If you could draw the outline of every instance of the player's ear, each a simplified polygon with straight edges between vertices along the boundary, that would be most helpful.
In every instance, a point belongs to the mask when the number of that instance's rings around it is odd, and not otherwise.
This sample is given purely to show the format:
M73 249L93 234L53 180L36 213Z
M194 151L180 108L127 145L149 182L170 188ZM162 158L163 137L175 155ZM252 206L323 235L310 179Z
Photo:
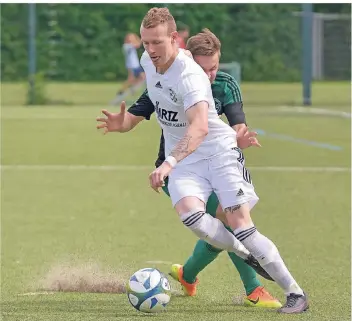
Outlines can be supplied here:
M174 44L176 41L178 34L178 32L176 31L172 32L171 31L170 37L171 35L171 42Z

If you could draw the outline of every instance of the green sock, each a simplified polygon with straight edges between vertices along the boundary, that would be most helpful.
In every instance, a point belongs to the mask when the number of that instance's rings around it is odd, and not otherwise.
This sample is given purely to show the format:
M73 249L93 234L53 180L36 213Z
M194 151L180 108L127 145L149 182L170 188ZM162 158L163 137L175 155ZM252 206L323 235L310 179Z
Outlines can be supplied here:
M242 282L243 282L246 293L246 295L248 295L254 291L254 289L258 287L258 286L262 286L261 282L257 279L257 275L253 268L252 268L246 264L242 258L238 257L235 253L229 252L228 253L228 254L231 259L233 263L236 267L240 275Z
M215 259L222 250L217 249L212 246L203 240L198 240L194 249L193 253L186 262L183 267L183 277L186 282L190 283L194 283L199 272L200 272L209 264Z

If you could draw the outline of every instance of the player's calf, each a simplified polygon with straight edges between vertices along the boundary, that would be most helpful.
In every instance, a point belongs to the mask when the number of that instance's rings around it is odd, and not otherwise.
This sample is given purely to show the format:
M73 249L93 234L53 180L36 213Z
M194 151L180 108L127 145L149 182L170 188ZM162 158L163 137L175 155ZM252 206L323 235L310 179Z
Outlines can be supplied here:
M246 202L246 204L236 205L225 209L227 219L236 237L250 252L265 270L285 292L288 297L293 294L298 298L304 296L303 290L299 286L290 273L282 259L277 248L273 242L257 230L250 217L249 206Z
M222 222L200 209L197 209L180 215L181 219L185 226L186 226L200 238L215 247L229 252L233 252L240 257L260 275L269 280L273 280L269 274L262 267L257 260L233 234L226 229Z

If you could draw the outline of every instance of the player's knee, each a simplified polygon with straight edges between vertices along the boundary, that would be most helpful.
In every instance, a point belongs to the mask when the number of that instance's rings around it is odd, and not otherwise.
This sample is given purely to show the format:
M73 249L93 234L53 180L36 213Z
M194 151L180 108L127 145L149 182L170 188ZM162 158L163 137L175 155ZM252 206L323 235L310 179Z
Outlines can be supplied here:
M187 196L189 197L185 197L178 201L175 205L175 209L179 214L181 216L185 213L197 211L201 211L199 210L205 211L205 205L199 198L191 196Z
M204 227L204 223L202 222L204 219L205 214L206 214L204 210L195 208L195 209L189 211L180 215L180 217L184 225L192 230L199 238L204 239L207 237L206 230L202 227Z
M184 225L193 231L199 238L204 240L209 239L213 239L216 235L218 233L219 225L223 225L220 221L214 218L209 214L204 212L204 210L195 208L195 209L181 215L180 217Z
M244 204L235 205L230 207L225 208L224 212L225 214L228 225L233 229L242 228L244 227L253 225L253 224L250 213L250 208L248 203L244 203Z
M226 215L221 206L220 207L220 204L216 210L216 218L220 220L225 226L228 226L228 222L226 216Z

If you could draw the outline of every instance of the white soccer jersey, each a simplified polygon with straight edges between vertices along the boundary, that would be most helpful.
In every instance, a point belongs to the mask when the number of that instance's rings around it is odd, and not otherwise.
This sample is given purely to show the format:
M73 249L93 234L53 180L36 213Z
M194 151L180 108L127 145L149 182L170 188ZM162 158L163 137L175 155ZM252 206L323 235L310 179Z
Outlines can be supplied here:
M136 69L140 67L139 60L137 52L137 50L132 44L126 43L124 44L123 45L123 50L125 57L125 64L127 69Z
M196 162L200 160L209 158L233 147L237 146L235 131L221 120L216 112L215 105L212 94L210 81L202 69L193 59L186 56L182 50L180 50L174 62L164 74L160 74L156 72L156 68L146 51L141 58L141 65L145 71L147 87L149 96L155 107L156 117L163 130L165 141L165 155L168 156L177 143L184 137L188 124L187 118L185 113L187 109L201 101L207 101L209 105L208 118L208 134L198 148L181 162L183 164L188 164Z

